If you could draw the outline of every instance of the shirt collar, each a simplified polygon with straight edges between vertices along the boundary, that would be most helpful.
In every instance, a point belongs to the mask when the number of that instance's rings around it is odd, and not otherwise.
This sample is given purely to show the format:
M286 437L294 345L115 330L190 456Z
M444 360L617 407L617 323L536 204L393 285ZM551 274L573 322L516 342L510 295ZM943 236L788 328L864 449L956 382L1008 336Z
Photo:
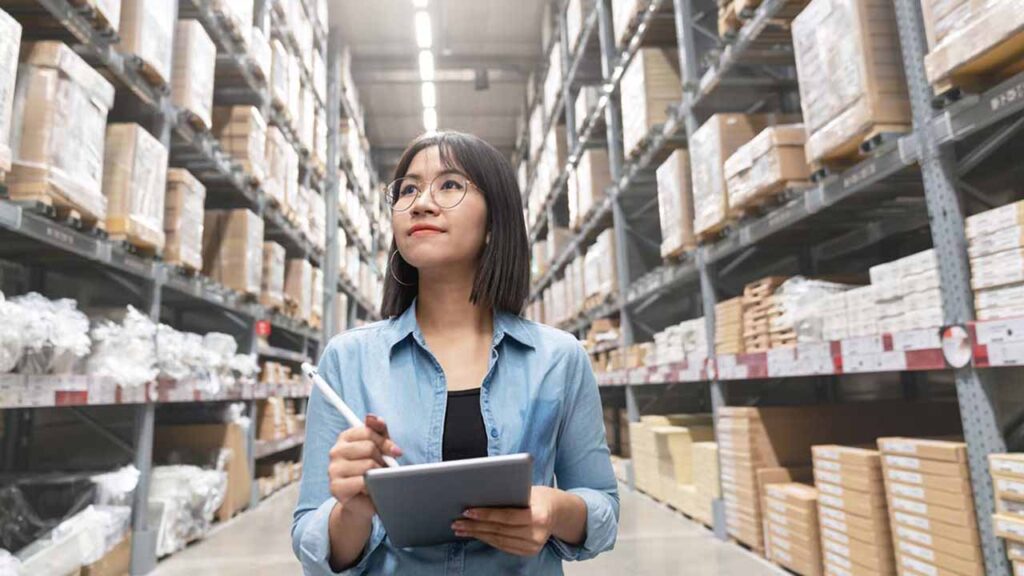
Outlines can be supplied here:
M516 315L499 311L494 314L494 345L499 344L505 336L509 336L524 346L535 348L535 343L526 323L523 319ZM389 347L393 347L411 334L419 342L423 345L423 338L419 328L416 316L416 301L415 298L408 308L399 316L393 320Z

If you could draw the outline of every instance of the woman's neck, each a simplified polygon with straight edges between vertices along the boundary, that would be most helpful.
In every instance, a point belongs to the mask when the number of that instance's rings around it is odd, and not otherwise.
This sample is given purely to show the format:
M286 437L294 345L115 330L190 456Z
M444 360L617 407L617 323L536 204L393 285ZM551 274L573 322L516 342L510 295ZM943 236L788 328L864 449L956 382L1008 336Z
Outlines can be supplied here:
M417 321L424 335L436 334L440 332L465 334L472 333L490 335L493 331L493 313L490 308L482 305L475 305L470 302L473 284L472 275L452 273L425 274L421 271L418 290L416 309Z

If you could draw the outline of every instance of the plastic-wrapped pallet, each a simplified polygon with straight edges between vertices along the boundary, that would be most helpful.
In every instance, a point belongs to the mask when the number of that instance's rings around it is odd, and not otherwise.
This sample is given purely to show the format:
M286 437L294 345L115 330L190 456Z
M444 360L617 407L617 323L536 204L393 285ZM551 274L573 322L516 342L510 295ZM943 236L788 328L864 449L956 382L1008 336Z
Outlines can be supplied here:
M601 89L600 85L583 85L580 88L575 101L575 115L576 129L578 134L582 132L585 122L592 110L596 108L601 97Z
M325 199L317 192L310 189L310 202L309 223L310 229L309 238L315 247L324 251L326 244L326 225L327 227Z
M22 59L15 96L11 143L14 160L7 182L10 195L15 200L29 200L47 197L59 206L74 208L88 221L102 221L106 218L107 202L102 192L102 185L107 114L114 102L115 88L65 44L57 42L22 43Z
M110 124L107 129L104 168L103 190L108 202L107 230L113 236L123 236L134 245L159 252L163 250L165 239L163 224L167 174L168 153L162 144L137 124Z
M565 18L566 18L567 36L569 40L570 54L575 51L581 39L580 37L587 20L594 10L596 5L596 0L569 0Z
M319 109L315 115L314 126L314 145L312 151L312 160L316 168L322 175L326 170L328 133L328 129L325 111Z
M780 315L771 317L769 322L772 333L793 333L797 342L817 342L822 340L822 311L826 315L831 315L835 311L816 308L815 304L828 296L849 290L849 285L805 278L800 275L787 280L775 290L774 300Z
M679 104L682 98L682 87L678 70L679 62L677 49L653 48L640 48L623 74L620 85L622 112L623 147L627 156L633 155L650 130L655 126L665 122L668 117L667 107Z
M740 146L753 138L757 128L753 123L753 118L749 115L728 113L714 115L694 133L690 146L690 153L692 176L692 192L694 208L694 232L699 236L716 232L722 228L727 221L730 206L724 170L724 163Z
M162 557L181 549L189 542L199 537L208 531L216 511L220 508L227 490L227 474L219 470L204 470L195 466L178 465L174 466L157 466L153 469L150 482L149 503L150 510L155 511L155 520L157 531L157 556Z
M204 208L206 189L191 173L184 169L170 168L167 172L167 189L164 206L164 217L163 222L165 237L164 261L194 271L200 271L203 266L202 250L203 234Z
M323 302L324 272L318 267L314 267L311 284L310 307L310 314L308 318L310 325L316 328L321 326L323 315Z
M285 271L286 252L283 246L273 241L264 241L263 246L261 290L260 295L260 303L268 308L280 311L284 309L284 293Z
M556 39L549 54L548 65L543 86L544 106L545 118L550 117L554 109L558 95L561 91L563 86L563 78L561 54L561 42Z
M276 203L284 209L288 206L287 192L289 188L287 181L289 173L289 149L294 154L284 135L278 127L272 126L266 130L265 154L266 160L265 165L266 169L263 187L271 203Z
M288 99L286 103L286 109L293 128L298 129L301 121L302 95L301 93L302 81L302 74L301 76L302 65L298 56L293 54L287 58L288 72Z
M348 295L342 292L338 292L335 297L335 329L336 333L340 333L348 329Z
M0 9L0 182L11 168L12 156L10 145L11 119L14 101L15 83L17 75L19 47L22 29L20 24L5 12Z
M792 30L804 122L807 129L806 155L809 162L841 160L856 156L862 142L876 133L908 131L911 122L910 109L900 51L893 48L899 44L894 8L891 0L813 0L794 20Z
M230 30L235 38L240 39L244 48L251 43L252 25L254 14L254 0L212 0L214 10L223 15L223 20L227 22Z
M279 39L275 38L271 40L272 58L272 69L270 83L270 93L273 105L278 108L283 110L287 108L290 95L290 57L283 43Z
M930 50L925 59L925 68L928 80L942 92L950 83L970 90L978 80L996 80L1024 70L1020 57L1020 40L1024 35L1024 12L1017 0L921 0Z
M191 113L203 128L209 129L212 125L212 111L217 48L198 20L179 20L176 26L173 57L173 69L171 86L172 104Z
M292 306L291 315L298 319L306 320L310 317L312 288L313 267L309 261L302 258L288 259L286 267L284 291L286 306Z
M267 175L265 171L265 165L269 164L267 149L268 141L268 130L265 120L257 108L252 106L235 106L231 107L214 107L212 121L213 133L225 151L241 163L248 176L258 182L263 182ZM272 186L268 186L267 194L273 194Z
M151 83L160 86L168 84L171 78L175 22L175 5L165 0L121 0L121 16L119 33L120 41L117 45L119 51L137 56L143 64L143 73Z
M273 59L274 59L272 45L262 30L257 27L253 27L251 34L251 45L249 50L249 54L255 66L253 69L257 76L264 81L269 83L272 79Z
M647 6L647 3L637 0L612 0L611 4L613 24L613 33L616 44L623 44L626 39L626 33L629 28L632 21L637 18L641 9Z
M535 157L543 145L544 141L542 134L544 122L543 110L543 106L534 106L530 116L529 125L530 156Z
M258 296L261 288L263 239L264 228L262 219L254 213L246 209L208 210L205 213L203 247L204 264L203 274L230 288L249 295Z
M677 149L657 169L658 204L662 235L661 252L662 257L673 257L696 248L696 239L693 232L693 197L691 191L691 171L688 151L684 149Z
M299 120L298 124L299 128L298 136L301 144L308 152L312 153L315 143L316 117L315 99L311 89L303 85L300 90L301 95L300 100L301 104Z
M799 483L775 483L765 485L764 505L766 520L766 547L767 557L798 574L805 576L814 576L822 574L822 552L818 516L818 490L811 486Z
M966 230L975 298L975 307L980 320L1003 318L1024 315L1024 257L1021 252L1024 245L1024 200L997 208L966 218Z
M791 124L766 128L752 140L741 146L724 163L724 172L727 183L730 207L743 208L756 205L782 191L792 184L809 180L810 172L805 159L804 143L806 139L806 132L803 124Z
M614 230L606 230L599 235L585 256L586 278L585 282L586 292L586 298L602 298L616 293L618 285Z
M985 574L973 496L967 462L966 444L962 442L895 437L877 439L885 475L884 480L893 531L893 543L900 572L943 574L952 573L964 576L981 576Z
M879 451L872 449L833 445L812 446L815 483L819 491L819 517L826 570L832 573L893 575L897 573L892 544L892 533L886 501Z
M581 155L575 171L578 193L577 220L574 227L579 227L582 223L583 218L598 204L605 199L605 189L612 184L610 173L608 155L606 149L600 148L592 148L584 151Z

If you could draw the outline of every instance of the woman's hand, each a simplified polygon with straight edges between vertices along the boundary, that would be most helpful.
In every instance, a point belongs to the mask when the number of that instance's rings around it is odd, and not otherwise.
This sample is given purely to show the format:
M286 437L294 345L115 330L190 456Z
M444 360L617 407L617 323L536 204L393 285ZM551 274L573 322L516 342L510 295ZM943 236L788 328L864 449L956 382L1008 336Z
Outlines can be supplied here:
M452 527L457 536L477 539L505 552L521 556L535 556L542 550L552 535L558 523L558 515L566 498L579 498L556 489L543 486L532 486L530 508L484 508L470 509L465 512L466 518L456 521Z
M330 492L340 504L345 516L367 520L372 518L376 510L366 491L363 475L368 470L386 466L383 460L384 453L398 458L402 452L389 437L388 429L384 421L371 414L366 417L364 427L350 428L340 434L336 443L329 452L330 458L328 469Z

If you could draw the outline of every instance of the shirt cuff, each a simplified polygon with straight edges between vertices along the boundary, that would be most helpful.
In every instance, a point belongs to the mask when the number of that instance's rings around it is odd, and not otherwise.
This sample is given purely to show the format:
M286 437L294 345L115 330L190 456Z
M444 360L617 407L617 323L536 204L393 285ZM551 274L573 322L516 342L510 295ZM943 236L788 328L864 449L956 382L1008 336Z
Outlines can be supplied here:
M383 541L386 535L384 527L375 514L372 520L372 526L370 536L358 562L350 568L337 572L332 570L329 562L330 550L329 521L331 513L337 502L334 498L330 498L312 512L313 516L306 525L300 541L301 556L300 560L303 567L303 573L307 576L331 575L336 576L358 576L365 572L371 555Z
M583 545L571 545L555 537L550 538L549 542L558 556L567 561L578 561L592 559L602 552L609 550L613 547L617 534L617 521L608 496L602 492L587 488L577 488L565 491L583 499L587 508L586 535Z

